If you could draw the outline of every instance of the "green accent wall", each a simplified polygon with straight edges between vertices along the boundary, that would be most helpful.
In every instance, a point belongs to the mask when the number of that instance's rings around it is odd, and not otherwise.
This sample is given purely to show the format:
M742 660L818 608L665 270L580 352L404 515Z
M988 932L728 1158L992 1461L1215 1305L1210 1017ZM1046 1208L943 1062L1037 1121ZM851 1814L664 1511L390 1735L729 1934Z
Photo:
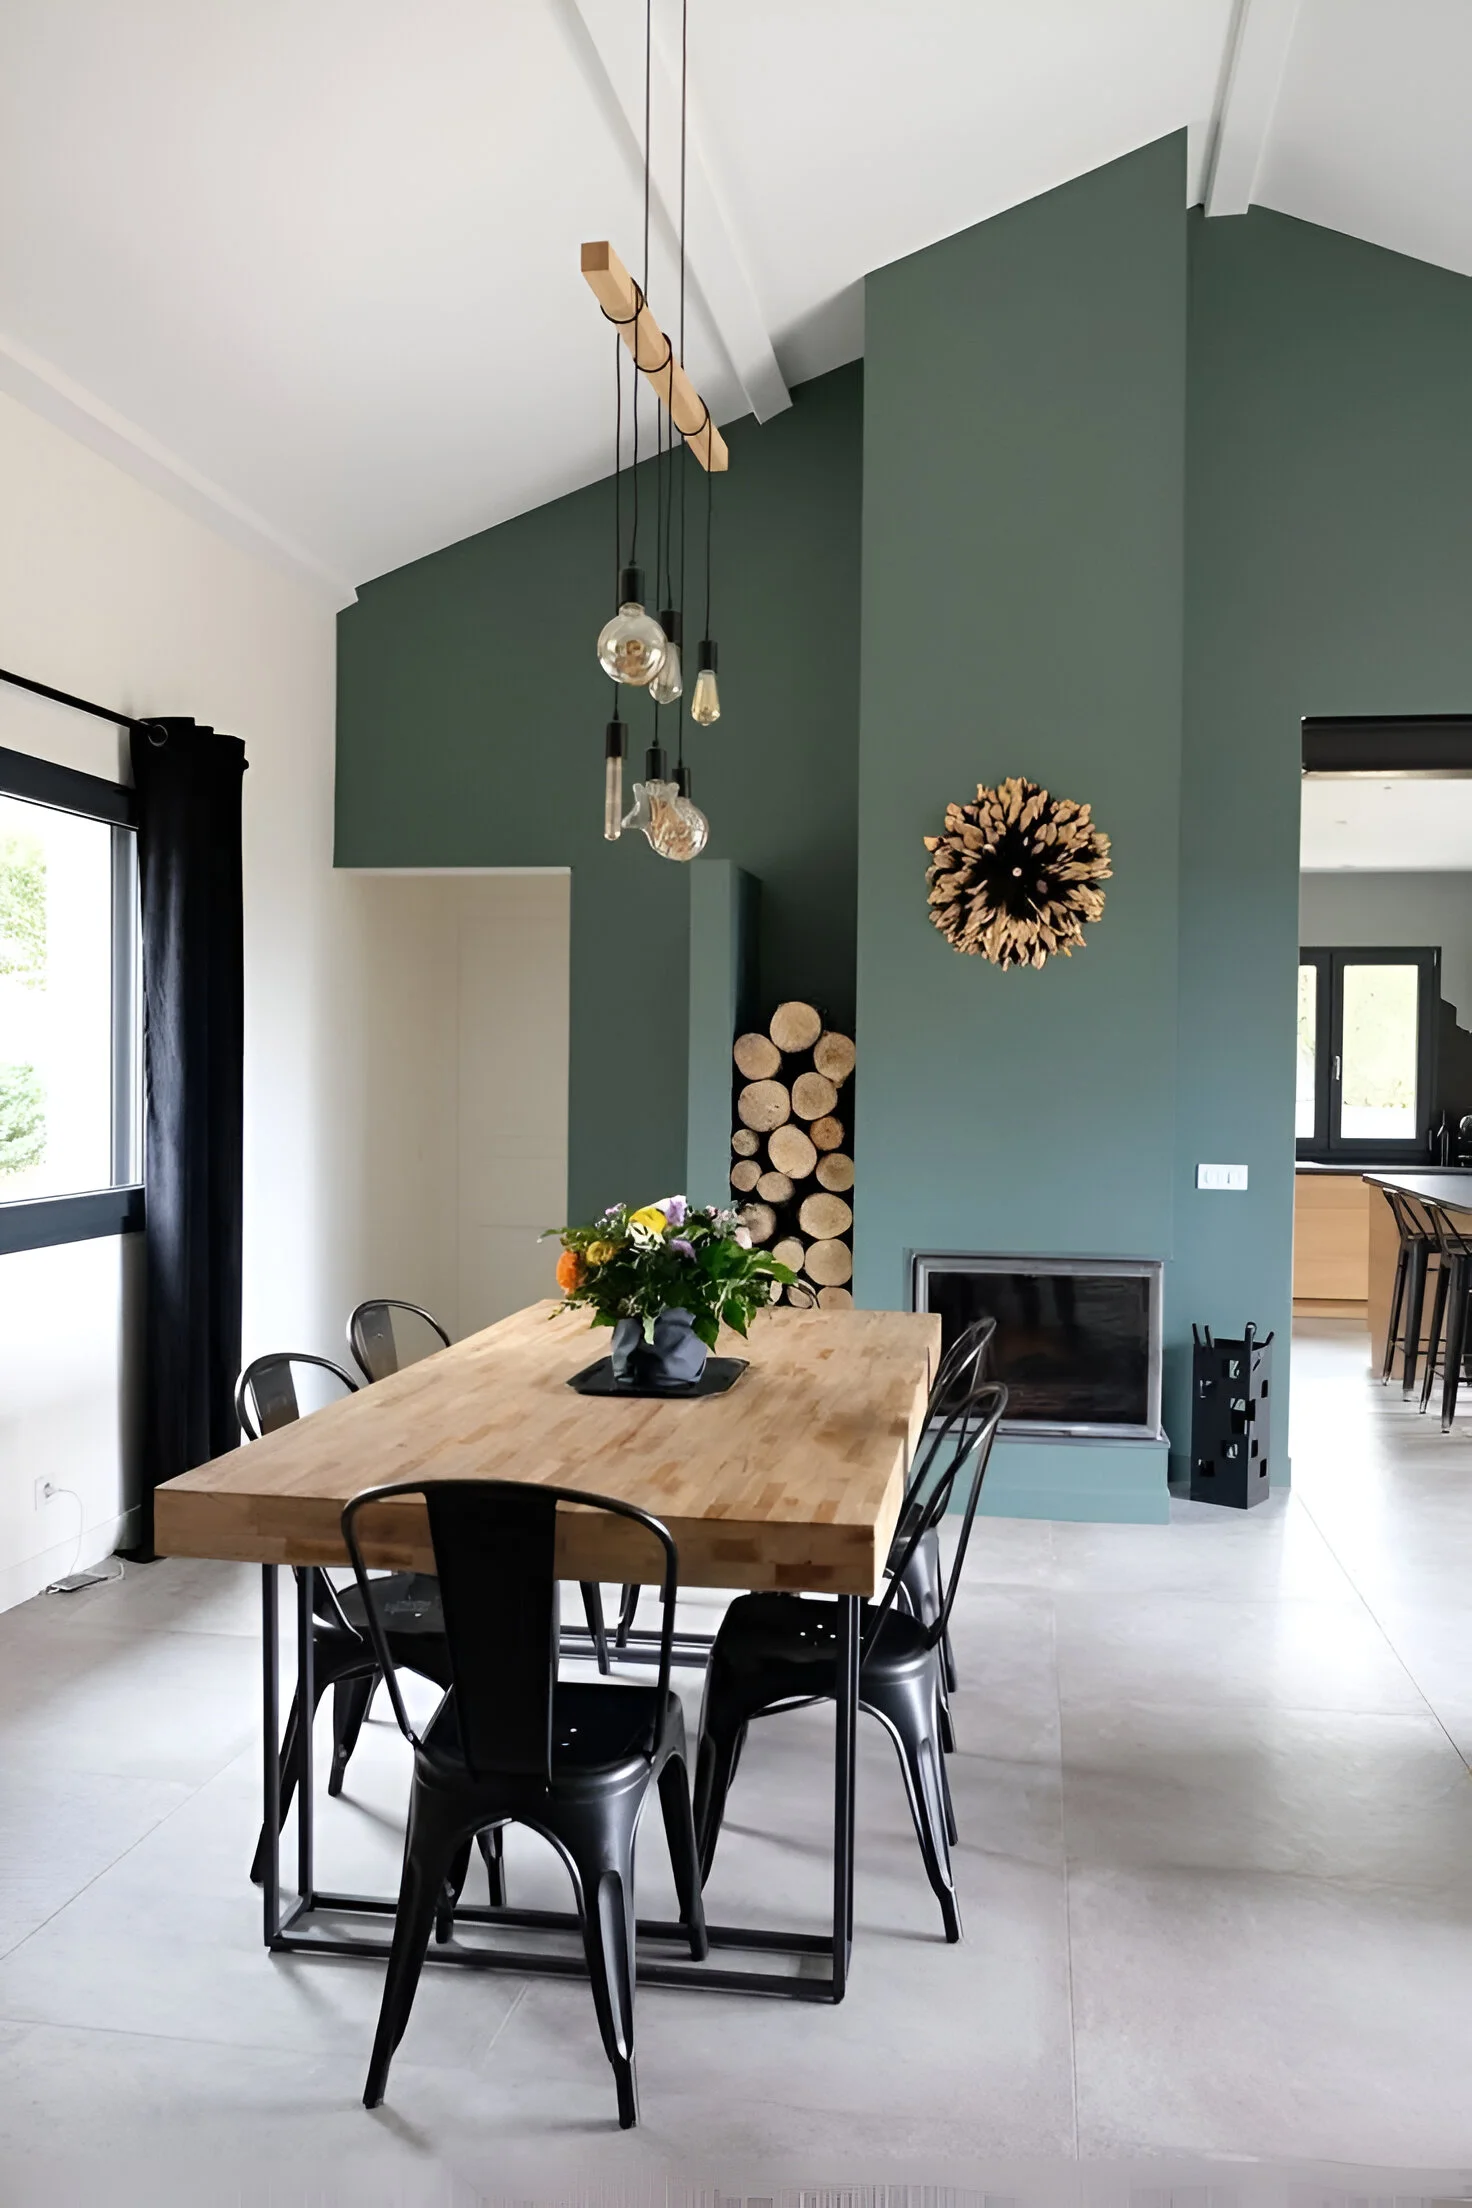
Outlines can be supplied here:
M593 656L614 586L611 482L566 497L365 585L340 622L336 863L343 867L568 866L572 869L570 1203L574 1216L683 1185L687 1160L692 870L656 858L641 838L602 840L603 730L616 695ZM811 996L842 1026L853 1020L862 371L853 365L798 388L792 409L761 428L748 419L726 427L732 469L716 483L713 628L719 642L722 717L712 730L687 733L695 796L712 821L708 860L736 860L761 880L757 988L761 997ZM703 480L692 466L686 494L692 544L686 636L700 636ZM624 690L631 785L649 740L652 705ZM653 470L645 466L643 555L652 571Z
M1309 715L1472 711L1472 285L1467 279L1263 209L1227 221L1191 216L1185 719L1182 786L1182 868L1176 1309L1227 1333L1251 1316L1286 1342L1291 1316L1294 989L1297 950L1300 718ZM1239 1197L1197 1193L1193 1169L1199 1159L1248 1162L1249 1192ZM1179 1348L1168 1377L1167 1424L1178 1443L1188 1432L1189 1375ZM1287 1356L1279 1357L1278 1462L1286 1461Z
M914 1249L1164 1256L1171 1249L1175 1107L1187 281L1183 140L1177 136L871 276L866 287L866 396L858 971L863 1132L856 1209L858 1300L869 1305L905 1306ZM1017 773L1090 805L1114 843L1105 914L1080 953L1009 973L953 950L927 919L923 836L940 828L946 802Z

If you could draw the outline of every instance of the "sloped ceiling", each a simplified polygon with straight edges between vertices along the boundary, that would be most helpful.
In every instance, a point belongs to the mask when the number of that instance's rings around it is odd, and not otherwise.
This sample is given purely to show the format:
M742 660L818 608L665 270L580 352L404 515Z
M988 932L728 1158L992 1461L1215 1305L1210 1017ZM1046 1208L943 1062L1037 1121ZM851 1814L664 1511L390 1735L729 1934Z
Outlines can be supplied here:
M636 146L643 91L643 9L636 0L269 0L229 9L187 0L9 0L0 15L0 384L342 599L356 583L608 472L613 340L578 275L579 241L607 235L637 270L645 222ZM863 274L1176 129L1190 130L1193 196L1264 203L1472 274L1472 151L1456 107L1472 63L1472 11L1459 0L892 0L690 0L688 366L719 419L780 408L787 386L861 352ZM650 299L668 326L678 319L678 283L666 210L678 204L679 0L655 0Z

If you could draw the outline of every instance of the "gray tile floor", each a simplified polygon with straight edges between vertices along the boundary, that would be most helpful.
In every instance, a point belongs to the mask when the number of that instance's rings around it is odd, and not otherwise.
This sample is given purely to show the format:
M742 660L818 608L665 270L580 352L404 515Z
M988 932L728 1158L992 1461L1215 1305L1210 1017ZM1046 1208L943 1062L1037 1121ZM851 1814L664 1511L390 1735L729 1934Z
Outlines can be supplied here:
M1450 1439L1366 1380L1364 1338L1316 1326L1298 1343L1293 1493L1246 1517L1178 1504L1170 1526L1141 1529L982 1521L957 1621L959 1879L968 1938L945 1948L884 1737L863 1727L856 1974L838 2011L650 1990L639 1998L642 2127L622 2136L584 1987L428 1970L382 2112L358 2104L380 1984L376 1965L264 1956L247 1870L257 1804L257 1575L225 1566L161 1564L84 1595L38 1599L0 1619L0 2202L134 2198L123 2178L148 2173L147 2198L195 2200L457 2203L483 2196L558 2199L594 2179L652 2203L676 2180L771 2196L785 2184L943 2183L1025 2197L1039 2174L1100 2165L1330 2164L1439 2174L1367 2186L1414 2196L1452 2190L1472 2154L1472 1608L1472 1424ZM772 1721L752 1735L709 1894L713 1915L813 1923L825 1909L831 1718L815 1711ZM391 1725L374 1720L339 1801L321 1805L322 1878L337 1885L393 1886L406 1759ZM540 1842L513 1835L508 1864L517 1898L564 1907L563 1875ZM652 1819L641 1859L641 1908L669 1912L669 1869Z

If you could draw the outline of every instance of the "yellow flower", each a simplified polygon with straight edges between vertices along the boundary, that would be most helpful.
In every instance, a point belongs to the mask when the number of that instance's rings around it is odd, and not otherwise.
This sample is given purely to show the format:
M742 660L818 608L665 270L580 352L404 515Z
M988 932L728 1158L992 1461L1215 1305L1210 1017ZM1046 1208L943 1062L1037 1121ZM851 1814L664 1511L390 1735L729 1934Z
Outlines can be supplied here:
M612 1241L601 1240L588 1245L585 1254L587 1262L591 1265L603 1265L617 1255L618 1245Z
M666 1216L657 1206L651 1205L629 1214L629 1224L641 1226L652 1235L663 1237L667 1229L668 1223Z

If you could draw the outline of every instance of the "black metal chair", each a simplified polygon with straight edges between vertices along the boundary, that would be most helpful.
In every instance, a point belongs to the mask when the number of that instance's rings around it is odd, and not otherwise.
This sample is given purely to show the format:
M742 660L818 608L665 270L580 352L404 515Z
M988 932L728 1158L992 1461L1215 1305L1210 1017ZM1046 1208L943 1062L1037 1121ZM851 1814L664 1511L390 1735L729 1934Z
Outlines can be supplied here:
M316 1702L330 1685L333 1693L333 1754L328 1783L329 1795L337 1796L381 1674L373 1643L367 1632L368 1604L358 1586L339 1591L323 1570L315 1572L313 1590L313 1680ZM449 1678L438 1584L431 1575L398 1572L371 1580L372 1607L399 1652L400 1665L443 1687ZM347 1392L357 1392L351 1376L326 1358L300 1352L267 1354L252 1361L239 1376L235 1393L236 1416L249 1442L296 1421L301 1416L295 1371L303 1367L325 1372ZM284 1826L297 1785L301 1718L298 1694L293 1694L280 1751L280 1825ZM505 1902L498 1836L482 1844L493 1902ZM262 1828L250 1874L257 1885L264 1880L268 1835ZM448 1924L442 1915L442 1934L448 1936Z
M988 1313L970 1324L944 1354L931 1387L921 1445L917 1449L886 1567L900 1577L900 1598L915 1617L928 1624L940 1613L944 1580L938 1528L932 1526L912 1549L910 1537L946 1414L965 1403L984 1382L987 1354L996 1330L996 1318ZM941 1717L942 1741L947 1754L954 1748L948 1697L957 1690L957 1674L948 1627L940 1641L942 1688ZM933 1436L927 1448L925 1435Z
M393 1314L405 1314L422 1323L445 1349L451 1346L451 1338L441 1323L425 1308L402 1299L378 1298L360 1302L349 1318L347 1333L351 1353L366 1381L375 1383L401 1370L405 1361L418 1362L418 1356L405 1360ZM599 1672L607 1675L611 1668L608 1638L599 1587L588 1582L580 1588L587 1626ZM417 1354L434 1354L434 1350L420 1346Z
M1421 1347L1425 1291L1430 1259L1438 1255L1438 1240L1434 1223L1428 1210L1400 1192L1381 1188L1398 1232L1399 1244L1381 1373L1382 1384L1390 1382L1397 1348L1403 1350L1402 1393L1408 1397L1414 1392Z
M1437 1204L1428 1203L1423 1207L1437 1237L1437 1275L1426 1349L1426 1365L1419 1406L1422 1414L1428 1409L1438 1371L1442 1379L1441 1428L1449 1432L1453 1423L1460 1381L1469 1352L1469 1299L1472 1295L1472 1243L1450 1213Z
M440 1897L476 1833L489 1825L522 1822L546 1837L563 1857L572 1878L599 2027L616 2082L620 2126L628 2129L638 2118L633 2036L635 1968L634 1841L650 1783L657 1782L681 1911L695 1959L708 1953L691 1809L683 1712L670 1680L678 1560L674 1542L661 1522L631 1505L583 1492L519 1482L447 1480L393 1484L357 1495L342 1512L343 1534L365 1601L372 1586L364 1566L358 1526L363 1514L414 1497L424 1505L443 1599L450 1668L450 1690L422 1736L411 1725L399 1688L392 1640L374 1608L367 1620L401 1728L414 1749L414 1769L402 1879L391 1952L364 2100L372 2108L383 2099L393 2054L404 2033ZM554 1560L558 1504L615 1514L643 1526L663 1550L663 1621L656 1686L559 1681L559 1603Z
M859 1706L880 1719L896 1744L926 1871L941 1907L947 1941L959 1941L961 1929L950 1860L945 1774L939 1741L940 1645L952 1610L995 1432L1008 1398L1005 1387L987 1382L947 1415L927 1454L926 1492L916 1500L911 1533L879 1603L862 1606ZM716 1634L707 1674L697 1764L695 1811L702 1877L708 1879L742 1738L751 1720L836 1695L838 1640L833 1604L808 1596L761 1593L736 1598ZM937 1614L925 1623L899 1607L900 1585L917 1546L938 1526L962 1478L968 1482L956 1549Z

